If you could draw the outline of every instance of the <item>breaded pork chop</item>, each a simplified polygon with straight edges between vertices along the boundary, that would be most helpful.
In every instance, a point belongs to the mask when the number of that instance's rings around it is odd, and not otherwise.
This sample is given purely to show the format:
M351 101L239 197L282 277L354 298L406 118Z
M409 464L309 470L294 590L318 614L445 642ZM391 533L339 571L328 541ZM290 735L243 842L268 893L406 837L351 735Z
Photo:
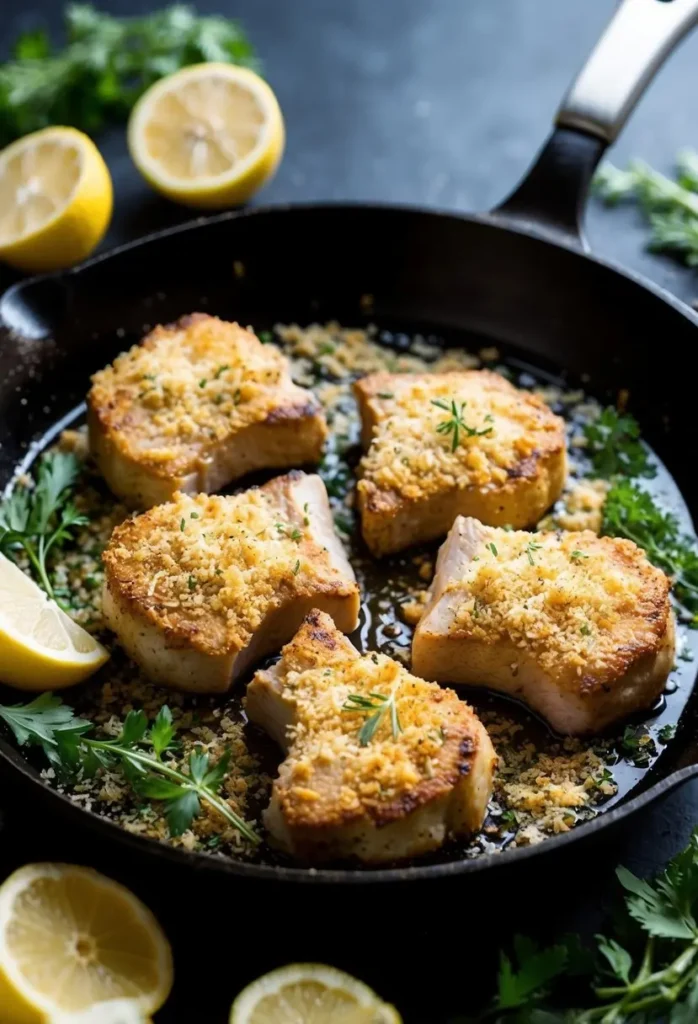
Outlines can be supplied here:
M352 857L373 863L410 857L439 848L447 837L471 834L481 828L489 801L496 758L489 736L472 709L449 690L410 675L402 666L383 654L359 654L322 611L310 613L274 668L258 672L248 686L246 707L249 718L264 728L283 747L285 754L264 821L278 845L299 859L314 861ZM379 722L373 716L383 707Z
M213 492L254 470L283 469L319 461L327 429L321 407L311 392L292 383L288 362L275 346L263 344L248 330L205 314L191 314L170 325L156 327L145 339L94 376L87 402L90 447L99 468L112 491L133 507L145 508L169 500L175 492Z
M362 442L367 452L361 461L358 500L364 538L374 555L388 554L447 534L457 514L471 515L490 525L508 525L519 528L534 524L560 495L566 476L565 424L535 395L515 388L499 374L482 370L427 374L371 374L354 385L362 420Z
M632 712L650 706L662 691L674 661L675 625L669 597L670 580L649 562L641 548L623 538L599 537L592 532L544 533L511 532L484 526L475 519L459 517L440 551L428 603L414 635L412 670L430 680L492 687L524 700L562 734L594 733Z
M341 630L352 631L358 623L359 592L354 573L336 535L324 485L318 476L295 472L234 496L176 495L174 500L130 519L115 529L104 555L105 577L103 608L106 620L130 655L153 681L192 692L224 692L251 663L277 650L292 637L308 610L319 607L329 614Z

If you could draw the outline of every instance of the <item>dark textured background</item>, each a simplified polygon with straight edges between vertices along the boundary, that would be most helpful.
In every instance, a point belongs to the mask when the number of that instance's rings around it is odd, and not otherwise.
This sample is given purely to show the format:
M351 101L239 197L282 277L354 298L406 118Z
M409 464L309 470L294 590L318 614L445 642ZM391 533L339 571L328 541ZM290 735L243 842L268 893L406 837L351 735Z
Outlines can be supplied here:
M546 135L558 101L614 8L610 0L335 0L220 0L218 4L200 3L198 8L240 16L257 47L286 116L289 146L278 175L257 202L320 199L382 200L460 210L486 210L509 191ZM593 931L603 917L618 860L642 873L655 869L683 844L698 817L698 785L689 785L597 848L527 882L488 888L484 879L474 887L404 891L398 897L378 891L357 892L344 904L339 894L316 899L306 892L292 902L275 890L208 891L195 879L170 875L102 849L5 792L0 793L0 877L22 862L51 857L98 865L129 882L159 913L175 946L178 985L162 1021L222 1022L232 994L258 973L289 960L318 959L353 969L399 1005L408 1024L440 1024L471 1008L474 991L482 992L501 946L515 928L537 932L547 942L562 930ZM667 171L678 148L698 143L695 121L698 39L687 41L654 82L612 156L618 163L637 155ZM698 295L696 274L642 252L644 233L634 210L605 211L592 203L587 229L593 249L639 270L687 299ZM115 244L188 217L187 212L153 196L131 167L121 131L99 140L112 170L116 192L115 218L105 245ZM43 22L58 28L61 4L53 0L1 6L0 54L17 32ZM105 1L103 6L120 15L141 12L149 3Z

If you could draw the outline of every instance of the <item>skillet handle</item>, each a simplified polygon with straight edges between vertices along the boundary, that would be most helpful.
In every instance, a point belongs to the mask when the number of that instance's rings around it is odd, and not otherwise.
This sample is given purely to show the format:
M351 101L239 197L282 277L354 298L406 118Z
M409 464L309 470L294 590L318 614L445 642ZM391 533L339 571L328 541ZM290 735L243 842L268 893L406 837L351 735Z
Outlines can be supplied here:
M698 22L698 0L623 0L611 21L563 100L555 119L555 129L527 175L511 195L493 212L494 216L516 221L529 229L587 248L582 229L583 213L593 172L607 146L614 142L650 81L677 44Z

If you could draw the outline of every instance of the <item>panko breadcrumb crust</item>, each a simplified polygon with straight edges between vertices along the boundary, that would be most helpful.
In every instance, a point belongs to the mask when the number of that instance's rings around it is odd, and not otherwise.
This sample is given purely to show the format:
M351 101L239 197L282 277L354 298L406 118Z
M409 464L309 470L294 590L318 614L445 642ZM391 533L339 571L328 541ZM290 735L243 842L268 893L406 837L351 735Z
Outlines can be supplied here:
M59 597L77 621L114 650L110 663L73 698L77 712L95 723L98 734L114 736L129 709L142 707L152 720L163 703L173 708L183 765L194 746L201 746L215 759L229 746L232 755L224 786L225 797L236 812L251 818L267 805L278 758L270 757L270 743L262 744L245 724L237 692L215 700L182 694L148 683L135 665L122 656L102 620L101 597L104 575L100 557L114 527L129 514L88 471L76 495L77 506L91 518L78 532L77 543L62 553L53 570ZM594 815L597 806L617 794L614 766L619 759L615 739L556 738L503 702L486 700L477 709L497 749L499 761L490 813L482 832L461 851L466 857L498 852L506 844L529 845L566 831ZM435 373L487 367L508 373L494 348L475 353L454 348L446 350L419 335L397 348L384 346L376 329L345 328L334 322L304 326L288 324L275 327L276 338L291 363L294 380L303 387L312 387L324 406L333 438L352 444L359 436L358 418L351 391L356 376L374 373ZM119 776L88 779L66 791L73 801L109 818L131 832L186 849L221 857L250 857L254 853L244 839L206 808L182 837L172 839L158 803L139 800ZM393 611L414 603L412 622L423 604L433 567L433 558L421 553L409 558L411 581L397 597L378 601L379 613L393 623ZM599 494L608 486L604 481L587 481L571 476L562 501L568 503L578 487L584 494L574 512L586 516L569 523L574 529L600 529ZM535 390L546 402L568 410L571 417L595 415L599 407L581 394L546 385ZM63 432L60 445L84 458L87 450L85 428ZM330 499L337 516L352 518L354 495L351 489ZM389 640L386 632L381 648L398 660L405 651ZM369 572L359 547L351 557L361 577ZM647 730L638 741L642 750L652 750L652 734ZM43 773L51 785L65 789L50 767ZM563 529L565 509L556 507L551 514Z

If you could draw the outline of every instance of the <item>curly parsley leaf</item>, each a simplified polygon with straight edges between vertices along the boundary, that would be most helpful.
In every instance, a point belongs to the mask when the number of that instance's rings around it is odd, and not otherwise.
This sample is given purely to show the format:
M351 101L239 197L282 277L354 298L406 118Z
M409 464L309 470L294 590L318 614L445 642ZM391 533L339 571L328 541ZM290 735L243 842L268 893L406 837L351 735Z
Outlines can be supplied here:
M615 408L609 406L602 410L598 417L587 424L583 431L587 444L587 449L596 475L606 479L619 475L630 477L640 477L653 478L657 471L656 466L650 462L647 450L640 440L640 427L633 416L619 414Z

